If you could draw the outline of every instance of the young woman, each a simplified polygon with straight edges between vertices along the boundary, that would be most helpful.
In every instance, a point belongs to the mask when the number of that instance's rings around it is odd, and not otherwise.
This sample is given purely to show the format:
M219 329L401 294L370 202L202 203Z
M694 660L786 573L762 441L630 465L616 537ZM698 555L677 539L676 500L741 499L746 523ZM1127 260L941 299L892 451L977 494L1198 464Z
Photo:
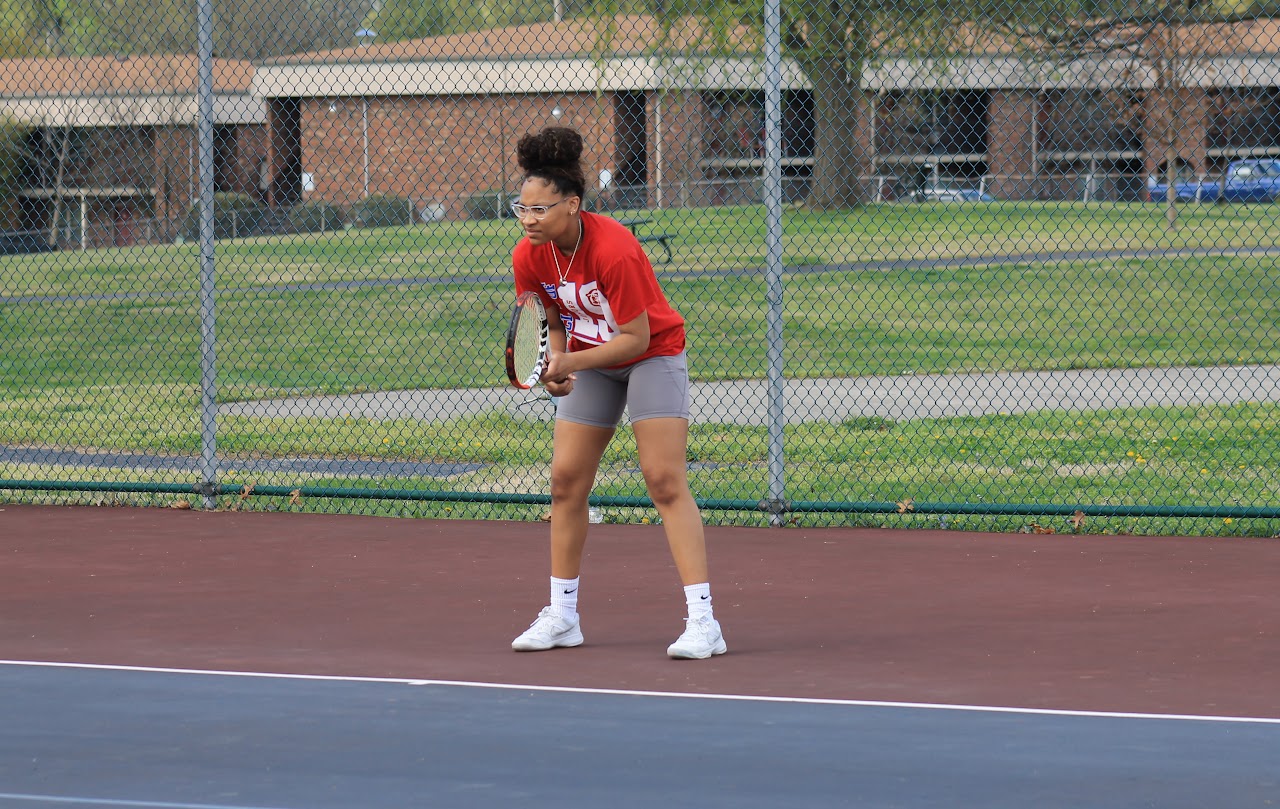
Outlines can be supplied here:
M581 163L583 140L575 130L555 126L519 139L517 158L524 175L519 202L512 207L526 233L512 253L516 292L537 291L548 309L552 326L550 355L542 383L557 402L551 474L551 600L530 627L512 642L516 651L537 651L581 645L583 636L577 610L580 568L588 527L588 500L602 456L627 406L649 495L660 513L671 553L683 582L688 610L684 633L666 650L672 658L701 659L726 652L726 644L712 612L702 518L688 486L686 465L689 401L683 318L668 304L647 257L632 233L615 220L581 210L586 183Z

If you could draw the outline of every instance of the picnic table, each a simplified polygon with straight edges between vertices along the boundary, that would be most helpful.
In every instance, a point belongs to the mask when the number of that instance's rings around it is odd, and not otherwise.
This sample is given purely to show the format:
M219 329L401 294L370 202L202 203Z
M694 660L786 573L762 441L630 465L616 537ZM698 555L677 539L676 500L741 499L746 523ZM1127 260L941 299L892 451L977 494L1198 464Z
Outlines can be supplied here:
M642 232L637 229L651 222L650 217L636 216L617 220L622 224L630 229L640 243L657 243L662 249L662 256L658 259L658 263L667 263L671 261L673 256L670 240L675 238L674 234L662 232Z

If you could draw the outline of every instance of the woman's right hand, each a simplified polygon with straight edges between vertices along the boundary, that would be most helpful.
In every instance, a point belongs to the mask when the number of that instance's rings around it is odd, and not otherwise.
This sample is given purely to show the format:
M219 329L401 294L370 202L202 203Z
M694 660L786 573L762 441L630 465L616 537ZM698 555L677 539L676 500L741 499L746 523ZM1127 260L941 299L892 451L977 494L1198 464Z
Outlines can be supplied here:
M549 350L547 363L542 376L543 385L552 396L565 396L573 389L573 382L576 377L572 371L563 367L567 362L567 353L553 349Z
M543 383L545 388L549 394L556 397L560 397L568 395L572 390L575 377L572 373L569 377L559 381L554 381L548 380Z

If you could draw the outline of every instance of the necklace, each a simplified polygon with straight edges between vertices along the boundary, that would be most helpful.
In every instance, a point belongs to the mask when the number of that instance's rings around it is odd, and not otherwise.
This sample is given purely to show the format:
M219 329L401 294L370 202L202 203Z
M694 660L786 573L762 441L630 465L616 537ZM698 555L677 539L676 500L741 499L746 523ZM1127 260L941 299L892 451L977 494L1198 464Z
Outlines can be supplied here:
M560 251L557 245L552 242L553 257L560 286L563 286L566 282L582 240L584 229L580 218L579 221L579 233L572 253L569 258L568 264L564 271L561 273L558 257Z

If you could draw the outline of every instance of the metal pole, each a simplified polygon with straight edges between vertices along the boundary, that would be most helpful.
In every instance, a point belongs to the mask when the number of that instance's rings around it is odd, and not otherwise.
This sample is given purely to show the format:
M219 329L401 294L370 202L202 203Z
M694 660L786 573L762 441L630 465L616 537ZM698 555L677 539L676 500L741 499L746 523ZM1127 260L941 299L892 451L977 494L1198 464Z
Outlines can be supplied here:
M768 409L768 458L769 492L766 509L774 526L783 524L786 510L784 470L785 389L783 343L783 284L781 155L781 103L780 0L765 0L765 151L763 171L763 192L766 214L767 353Z
M361 96L362 154L363 184L363 199L368 199L370 192L370 181L369 144L368 123L368 112L367 97Z
M663 187L663 162L664 158L663 151L663 98L665 91L665 84L658 89L655 102L655 207L661 210L664 206Z
M215 366L216 344L215 318L216 314L214 205L213 44L213 19L212 0L197 0L198 20L198 162L200 307L201 343L201 490L205 509L216 507L218 472L216 448L216 415L217 399Z

